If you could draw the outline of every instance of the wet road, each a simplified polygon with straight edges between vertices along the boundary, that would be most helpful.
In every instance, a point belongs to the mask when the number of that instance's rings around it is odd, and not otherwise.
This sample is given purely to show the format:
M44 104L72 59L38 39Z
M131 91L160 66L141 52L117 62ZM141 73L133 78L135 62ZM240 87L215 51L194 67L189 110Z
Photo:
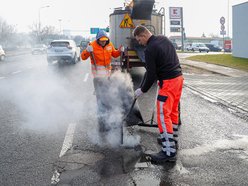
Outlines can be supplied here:
M193 91L186 85L183 90L182 101L182 125L180 129L180 136L178 158L176 164L153 165L141 158L142 151L160 151L160 146L155 142L158 135L158 128L128 127L124 141L130 145L140 141L141 148L116 148L102 145L96 129L95 104L95 97L91 78L89 74L89 62L74 65L56 66L58 65L47 66L45 56L39 55L35 56L28 55L10 59L4 64L0 64L1 90L1 111L0 115L1 125L0 165L1 177L0 185L51 185L51 178L60 185L204 185L248 185L248 180L246 173L248 169L248 136L247 121L234 114L225 106L214 99L202 96L199 91ZM149 121L151 118L156 90L156 85L151 90L137 101L145 121ZM201 78L205 77L223 79L221 76L200 70L184 67L186 84L190 85L196 77ZM134 87L137 87L145 70L140 69L131 71ZM109 136L112 141L116 140L115 136Z

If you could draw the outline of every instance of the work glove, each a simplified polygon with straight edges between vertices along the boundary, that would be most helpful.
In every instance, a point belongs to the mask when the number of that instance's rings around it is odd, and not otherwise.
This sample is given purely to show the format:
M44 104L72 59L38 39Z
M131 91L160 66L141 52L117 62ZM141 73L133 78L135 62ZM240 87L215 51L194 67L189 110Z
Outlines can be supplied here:
M93 52L93 47L90 45L88 45L86 49L86 51L91 52Z
M124 52L125 50L124 46L121 45L119 48L120 53L121 52Z
M137 88L139 89L135 90L134 95L135 93L135 98L137 99L139 97L144 94L141 89L142 88Z

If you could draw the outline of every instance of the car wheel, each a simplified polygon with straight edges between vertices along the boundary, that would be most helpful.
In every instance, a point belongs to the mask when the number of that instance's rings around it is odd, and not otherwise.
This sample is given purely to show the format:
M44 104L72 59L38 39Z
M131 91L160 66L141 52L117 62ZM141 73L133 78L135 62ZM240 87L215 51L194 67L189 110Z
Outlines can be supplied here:
M3 61L5 58L5 56L3 55L1 56L0 57L0 61Z
M77 60L76 54L72 60L72 64L76 64Z

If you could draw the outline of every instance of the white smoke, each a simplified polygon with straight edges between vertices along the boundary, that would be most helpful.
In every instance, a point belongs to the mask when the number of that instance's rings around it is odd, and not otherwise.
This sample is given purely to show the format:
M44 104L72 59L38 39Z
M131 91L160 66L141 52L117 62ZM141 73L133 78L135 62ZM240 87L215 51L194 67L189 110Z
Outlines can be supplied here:
M67 81L57 76L53 73L47 73L44 75L39 75L39 73L24 77L20 79L13 78L8 79L5 83L1 83L1 89L0 96L4 98L15 107L19 116L24 127L35 130L51 130L59 128L63 124L68 124L68 122L74 121L80 118L82 111L84 108L83 103L77 100L73 90L69 90L64 87L68 87Z
M59 74L52 71L44 71L41 73L37 73L29 75L26 75L19 79L15 78L11 78L6 81L1 81L1 88L0 95L3 103L5 101L13 106L20 120L22 127L38 131L55 131L67 126L70 123L78 123L78 121L85 120L89 122L89 128L84 126L85 131L89 136L93 143L101 144L103 140L99 138L98 130L97 131L98 124L96 110L97 105L94 99L93 91L92 87L83 92L77 92L75 83L70 82L70 80L63 76L65 74ZM105 122L110 129L106 135L107 143L114 147L120 144L120 130L117 130L123 123L124 116L130 107L133 100L133 83L129 74L118 71L111 76L109 83L109 87L106 97L107 101L110 101L111 108L107 113L108 115ZM127 131L124 131L124 143L129 146L135 145L139 143L139 137L129 135ZM92 131L92 126L95 126L96 131ZM98 138L97 139L95 134L97 134ZM86 118L92 119L90 121Z
M100 91L106 100L109 96L108 104L111 105L111 109L107 112L107 116L103 117L105 118L104 122L109 130L104 136L107 141L107 143L113 147L120 145L121 133L120 131L121 125L124 125L124 120L123 122L124 117L127 113L131 106L133 99L133 83L130 74L121 72L117 71L113 73L109 81L108 90L104 90ZM123 132L124 145L132 147L140 143L140 137L132 135L129 135L128 131L124 129ZM94 143L103 144L102 138L94 139ZM92 138L92 134L88 134L91 136ZM105 112L104 110L104 114L106 114ZM101 136L101 134L98 135Z

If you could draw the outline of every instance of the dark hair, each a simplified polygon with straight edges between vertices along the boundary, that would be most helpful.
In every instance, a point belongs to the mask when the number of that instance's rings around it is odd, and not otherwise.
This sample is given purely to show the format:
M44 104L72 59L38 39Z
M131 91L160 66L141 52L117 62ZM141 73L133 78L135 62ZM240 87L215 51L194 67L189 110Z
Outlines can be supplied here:
M133 30L133 33L134 37L138 36L143 33L147 32L147 28L145 26L139 25Z

